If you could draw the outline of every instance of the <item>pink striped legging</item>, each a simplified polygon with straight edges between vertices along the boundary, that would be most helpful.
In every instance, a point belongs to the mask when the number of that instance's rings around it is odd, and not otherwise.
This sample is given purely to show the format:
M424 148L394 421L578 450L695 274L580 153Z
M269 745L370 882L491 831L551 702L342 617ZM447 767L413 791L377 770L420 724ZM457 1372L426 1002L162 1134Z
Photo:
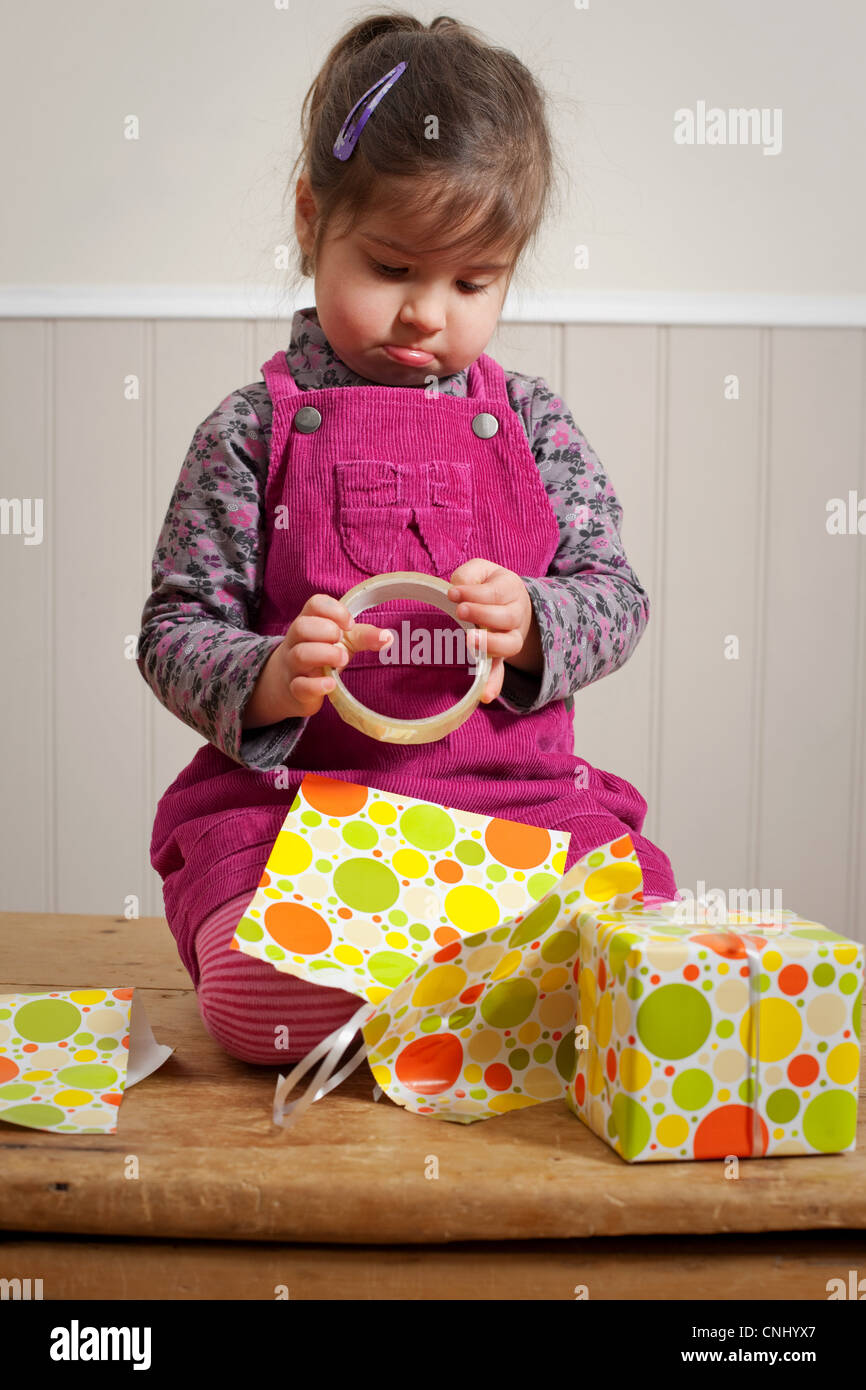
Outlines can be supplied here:
M200 1015L207 1031L230 1055L249 1063L284 1067L286 1062L300 1060L325 1036L349 1020L364 1002L360 997L336 988L310 983L278 971L270 964L228 947L237 926L249 904L251 895L248 891L223 904L201 923L194 942L200 973L197 996ZM274 1045L288 1028L288 1048ZM644 900L646 906L665 899L647 895Z

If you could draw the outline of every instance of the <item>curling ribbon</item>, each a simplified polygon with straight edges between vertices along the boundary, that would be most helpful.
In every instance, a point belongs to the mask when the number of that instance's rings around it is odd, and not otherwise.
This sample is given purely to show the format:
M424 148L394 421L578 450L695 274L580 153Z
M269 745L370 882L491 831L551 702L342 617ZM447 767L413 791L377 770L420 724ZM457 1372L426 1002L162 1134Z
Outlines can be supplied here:
M365 1002L349 1020L324 1038L297 1064L287 1077L279 1076L273 1103L273 1123L288 1129L312 1103L333 1089L354 1070L367 1055L367 1047L362 1035L362 1043L347 1063L333 1076L334 1069L356 1034L379 1006ZM311 1067L321 1057L325 1057L320 1068L302 1096L297 1100L286 1105L285 1098Z

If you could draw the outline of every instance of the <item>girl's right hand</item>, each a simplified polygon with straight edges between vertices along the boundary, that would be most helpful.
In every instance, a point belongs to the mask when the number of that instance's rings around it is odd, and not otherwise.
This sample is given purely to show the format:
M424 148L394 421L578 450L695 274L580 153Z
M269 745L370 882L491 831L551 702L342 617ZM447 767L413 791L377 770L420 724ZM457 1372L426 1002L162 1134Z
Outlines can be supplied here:
M321 669L325 664L342 672L354 652L362 650L384 650L393 637L393 632L368 623L355 623L347 608L333 597L320 593L311 596L265 664L244 713L244 728L274 722L290 717L308 717L318 712L328 691L336 687L333 678L324 676ZM340 640L344 633L351 652Z

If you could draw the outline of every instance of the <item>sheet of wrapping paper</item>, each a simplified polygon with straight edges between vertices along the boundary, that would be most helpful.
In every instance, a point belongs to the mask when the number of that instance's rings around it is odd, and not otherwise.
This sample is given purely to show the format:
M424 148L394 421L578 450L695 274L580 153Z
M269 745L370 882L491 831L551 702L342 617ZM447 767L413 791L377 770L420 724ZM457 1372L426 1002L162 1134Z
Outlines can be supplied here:
M588 1029L588 1046L579 1052L577 1069L566 1099L573 1112L629 1162L832 1153L855 1149L865 947L788 909L769 913L729 912L722 923L681 923L679 906L671 901L654 910L588 912L578 919L579 961L577 1021ZM760 963L753 990L749 990L749 954ZM760 1144L752 1145L755 1109L760 1127Z
M31 993L0 993L0 1121L49 1132L115 1134L118 1112L126 1090L160 1067L175 1049L156 1043L139 994L133 988L85 988Z
M238 926L230 946L308 981L347 990L374 1004L384 999L423 962L457 950L462 937L532 909L561 878L571 834L469 812L310 773L302 781L267 862L259 885Z

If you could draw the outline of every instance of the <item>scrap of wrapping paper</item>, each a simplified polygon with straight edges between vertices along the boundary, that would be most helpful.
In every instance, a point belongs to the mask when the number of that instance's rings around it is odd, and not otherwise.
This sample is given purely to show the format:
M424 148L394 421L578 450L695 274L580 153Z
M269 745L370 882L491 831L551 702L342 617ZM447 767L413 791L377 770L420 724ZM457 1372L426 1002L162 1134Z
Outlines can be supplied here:
M126 1090L159 1068L175 1049L156 1043L140 996L131 988L81 989L26 993L0 993L0 1121L51 1132L115 1134L118 1111Z
M260 884L235 932L230 946L307 981L350 991L371 1003L379 1003L428 959L457 951L461 938L531 910L562 877L571 834L456 809L310 773L302 781L268 859Z
M855 1149L865 947L790 910L727 913L723 922L699 925L682 921L681 906L671 900L656 910L587 912L579 918L577 1022L587 1029L588 1045L578 1053L578 1068L565 1096L570 1109L629 1162L834 1153Z

